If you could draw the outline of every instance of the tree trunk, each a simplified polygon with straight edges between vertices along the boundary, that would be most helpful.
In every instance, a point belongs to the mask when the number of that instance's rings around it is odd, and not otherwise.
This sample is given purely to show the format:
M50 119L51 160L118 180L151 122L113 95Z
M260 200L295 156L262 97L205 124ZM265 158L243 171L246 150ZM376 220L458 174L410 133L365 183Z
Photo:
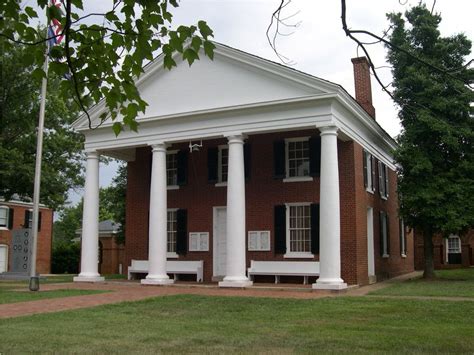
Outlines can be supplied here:
M424 247L424 269L423 278L430 279L435 277L434 271L433 242L433 234L430 228L423 231Z

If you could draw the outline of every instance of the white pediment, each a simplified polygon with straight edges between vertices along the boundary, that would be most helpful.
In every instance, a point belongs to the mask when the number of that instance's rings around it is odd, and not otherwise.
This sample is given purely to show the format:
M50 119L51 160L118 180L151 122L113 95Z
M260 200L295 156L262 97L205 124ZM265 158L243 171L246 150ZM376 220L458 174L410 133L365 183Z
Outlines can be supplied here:
M269 61L222 45L217 44L213 61L202 54L201 59L196 61L190 67L186 61L177 60L177 66L170 70L164 69L160 56L145 68L145 73L137 82L138 89L142 97L148 104L145 114L139 114L138 120L203 111L285 100L322 94L332 93L338 90L339 86ZM103 111L99 109L91 114L93 120ZM76 127L81 127L83 122L76 122Z

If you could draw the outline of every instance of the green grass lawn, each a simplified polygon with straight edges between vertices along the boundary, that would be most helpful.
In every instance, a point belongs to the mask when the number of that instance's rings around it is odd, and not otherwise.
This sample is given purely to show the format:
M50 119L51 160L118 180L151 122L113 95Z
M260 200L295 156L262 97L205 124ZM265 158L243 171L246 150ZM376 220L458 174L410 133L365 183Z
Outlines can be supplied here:
M92 294L102 293L105 291L87 290L82 290L66 289L46 291L34 292L27 291L27 287L23 285L17 286L19 285L12 284L10 288L4 285L0 289L0 304L13 303L38 300L50 298L59 298Z
M406 281L399 283L394 283L387 287L370 293L370 295L410 296L429 296L452 297L467 297L474 298L474 268L467 269L444 270L436 271L437 278L433 280L425 280L421 278Z
M152 353L161 352L184 353L235 353L342 352L411 353L415 352L434 353L469 353L473 352L474 325L472 317L468 316L474 314L474 302L463 302L404 300L344 297L308 300L220 297L182 295L163 297L134 302L102 306L94 308L0 320L0 353L56 352L121 353Z

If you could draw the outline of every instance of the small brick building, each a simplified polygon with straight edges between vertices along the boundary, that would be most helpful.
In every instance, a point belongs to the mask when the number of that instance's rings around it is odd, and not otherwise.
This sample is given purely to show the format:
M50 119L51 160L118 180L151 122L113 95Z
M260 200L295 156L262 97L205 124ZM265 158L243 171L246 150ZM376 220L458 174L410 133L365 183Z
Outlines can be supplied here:
M460 236L456 235L452 235L447 238L438 235L433 238L433 247L434 265L435 269L446 269L467 267L474 266L474 230L470 229L466 234ZM424 270L424 243L422 234L416 231L415 231L414 235L415 245L415 268L418 270Z
M12 230L31 227L32 219L32 213L33 203L18 201L6 201L0 200L0 273L10 271L11 267ZM40 204L39 214L39 218L37 252L36 269L39 274L47 274L51 272L52 226L53 228L53 210L46 207Z
M369 70L366 58L353 58L356 90L356 100L338 85L217 43L213 62L204 57L190 67L176 58L178 66L171 71L164 70L162 56L149 64L137 84L142 96L149 104L145 115L139 116L139 133L124 131L116 138L108 121L91 131L84 116L75 123L75 128L84 134L87 161L81 272L75 281L102 281L97 269L98 217L98 160L100 153L128 161L128 180L126 204L126 224L125 265L130 265L132 260L148 260L149 268L144 284L164 284L172 282L167 276L167 260L186 261L203 260L204 282L219 281L221 287L245 287L251 285L246 269L255 261L289 268L302 262L317 264L320 276L311 280L315 289L343 289L349 284L363 284L413 271L414 267L413 237L409 235L398 217L397 178L392 153L397 144L376 122L371 95ZM105 109L104 105L97 105L89 112L94 122ZM272 275L255 277L256 281L273 280ZM286 281L295 281L296 277L288 277Z

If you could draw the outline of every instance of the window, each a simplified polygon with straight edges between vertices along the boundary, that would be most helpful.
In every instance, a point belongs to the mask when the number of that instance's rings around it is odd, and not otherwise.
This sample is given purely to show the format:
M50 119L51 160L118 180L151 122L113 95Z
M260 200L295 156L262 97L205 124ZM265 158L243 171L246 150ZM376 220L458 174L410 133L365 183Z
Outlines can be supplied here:
M26 210L25 213L25 220L24 227L27 228L32 228L33 212L33 210Z
M379 161L378 163L379 183L379 192L381 197L385 199L388 198L389 192L389 180L388 170L387 166L383 163Z
M251 251L270 251L270 231L249 231L248 234L248 250Z
M296 138L294 139L286 139L286 178L303 177L310 177L310 163L309 138Z
M178 184L178 166L177 151L169 151L171 152L167 152L166 160L167 178L167 185L170 186L177 186Z
M386 212L381 211L380 214L380 253L383 258L388 258L390 253L390 246L389 225L389 220L388 216Z
M406 257L407 255L406 236L406 232L404 223L403 219L399 219L399 223L400 241L400 253L402 257Z
M226 183L228 179L228 146L219 146L218 155L218 183Z
M209 233L207 232L193 232L189 234L189 251L209 251Z
M294 253L303 255L306 254L311 254L311 211L310 204L302 204L300 205L288 205L287 212L288 227L287 230L287 255L290 256Z
M175 209L168 209L167 216L167 249L168 257L176 255L177 237L177 210Z
M375 190L375 159L372 154L369 153L365 150L363 150L363 161L364 185L367 191L373 193Z
M459 236L450 236L448 239L448 253L451 254L457 254L461 253L461 242Z
M0 206L0 228L8 228L9 220L9 208L5 206Z

